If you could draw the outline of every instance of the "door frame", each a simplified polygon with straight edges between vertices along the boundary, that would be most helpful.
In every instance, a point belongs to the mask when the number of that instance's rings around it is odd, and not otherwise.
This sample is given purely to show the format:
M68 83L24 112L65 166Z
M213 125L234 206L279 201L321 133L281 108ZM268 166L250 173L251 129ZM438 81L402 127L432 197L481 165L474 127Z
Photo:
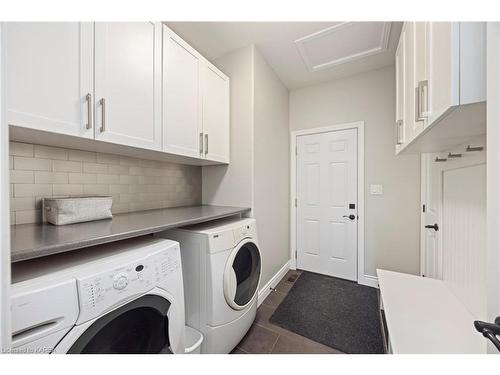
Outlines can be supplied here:
M425 153L420 155L421 170L420 183L420 237L420 263L419 272L420 276L425 276L429 277L426 271L427 257L426 234L426 230L425 225L427 225L427 212L429 205L429 190L430 172L431 163L436 163L432 159L441 153ZM441 230L437 233L438 239L438 245L437 250L438 254L437 273L438 278L442 280L443 270L442 230L442 210L443 196L442 192L443 182L443 172L446 166L442 166L440 172L438 181L439 191L437 212L438 218L437 222L441 228ZM426 212L423 208L425 204Z
M357 129L357 199L358 208L357 212L358 216L357 243L357 282L360 284L377 287L377 280L373 276L365 275L364 270L364 220L365 216L364 191L364 121L354 122L301 130L291 131L290 140L290 222L290 269L296 269L297 263L297 209L296 205L297 191L297 137L301 136L353 129Z

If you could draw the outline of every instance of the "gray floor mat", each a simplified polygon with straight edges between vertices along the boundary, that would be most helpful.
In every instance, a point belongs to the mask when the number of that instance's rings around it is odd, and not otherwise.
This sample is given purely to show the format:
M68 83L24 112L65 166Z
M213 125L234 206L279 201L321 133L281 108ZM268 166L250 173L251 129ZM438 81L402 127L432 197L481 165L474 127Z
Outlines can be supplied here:
M286 329L346 353L361 354L384 353L384 348L382 335L377 293L376 289L345 280L308 272L303 272L283 301L276 310L270 319L271 322Z

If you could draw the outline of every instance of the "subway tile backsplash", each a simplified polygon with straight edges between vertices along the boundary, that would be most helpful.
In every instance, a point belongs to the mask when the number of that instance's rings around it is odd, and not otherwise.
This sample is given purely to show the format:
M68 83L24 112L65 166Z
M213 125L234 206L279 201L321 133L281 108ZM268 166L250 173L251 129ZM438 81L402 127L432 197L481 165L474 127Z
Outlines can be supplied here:
M42 197L88 195L113 195L113 214L152 209L201 204L201 167L147 160L108 154L15 142L11 142L9 159L10 173L10 196L11 224L20 224L42 222L41 201Z

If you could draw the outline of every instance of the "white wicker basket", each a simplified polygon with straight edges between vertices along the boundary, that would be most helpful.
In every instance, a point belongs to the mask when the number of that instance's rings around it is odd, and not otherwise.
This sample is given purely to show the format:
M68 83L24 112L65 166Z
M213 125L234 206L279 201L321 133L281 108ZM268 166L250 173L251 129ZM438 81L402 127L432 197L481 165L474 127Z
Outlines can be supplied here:
M43 212L44 220L55 225L62 225L112 218L111 206L112 207L112 196L83 196L81 197L53 198L43 198Z

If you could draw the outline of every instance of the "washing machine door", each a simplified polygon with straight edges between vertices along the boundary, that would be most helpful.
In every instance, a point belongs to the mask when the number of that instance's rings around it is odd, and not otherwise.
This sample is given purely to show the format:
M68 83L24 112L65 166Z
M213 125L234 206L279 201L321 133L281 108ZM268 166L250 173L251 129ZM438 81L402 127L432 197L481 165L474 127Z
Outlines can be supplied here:
M226 265L224 275L224 295L227 302L234 310L242 310L251 303L257 292L261 273L261 257L259 249L256 242L248 238L241 241L234 249L229 256Z
M147 294L120 307L95 320L74 342L66 353L73 354L136 354L159 353L169 353L169 324L167 315L170 307L170 302L159 295Z

